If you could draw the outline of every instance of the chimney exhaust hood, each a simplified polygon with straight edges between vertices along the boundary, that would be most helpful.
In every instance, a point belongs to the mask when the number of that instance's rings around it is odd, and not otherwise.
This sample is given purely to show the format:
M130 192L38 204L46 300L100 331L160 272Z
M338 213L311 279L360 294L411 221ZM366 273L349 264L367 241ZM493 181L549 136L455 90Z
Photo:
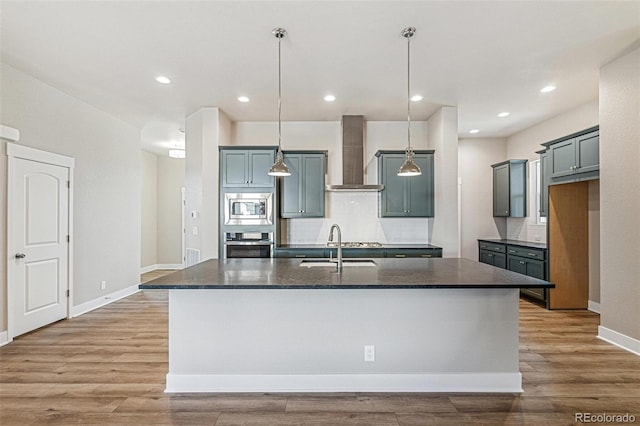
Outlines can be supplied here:
M342 157L343 185L326 185L326 191L374 192L380 191L385 187L382 185L364 185L364 116L342 116Z

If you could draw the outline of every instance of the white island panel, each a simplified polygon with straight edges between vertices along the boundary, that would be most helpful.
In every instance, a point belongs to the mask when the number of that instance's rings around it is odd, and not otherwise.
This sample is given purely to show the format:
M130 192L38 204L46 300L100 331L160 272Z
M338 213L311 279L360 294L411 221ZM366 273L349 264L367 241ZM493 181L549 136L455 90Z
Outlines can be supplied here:
M170 290L169 313L169 372L167 376L167 392L503 392L521 392L521 377L518 367L518 289L486 289L236 289ZM364 345L375 345L375 362L364 362Z

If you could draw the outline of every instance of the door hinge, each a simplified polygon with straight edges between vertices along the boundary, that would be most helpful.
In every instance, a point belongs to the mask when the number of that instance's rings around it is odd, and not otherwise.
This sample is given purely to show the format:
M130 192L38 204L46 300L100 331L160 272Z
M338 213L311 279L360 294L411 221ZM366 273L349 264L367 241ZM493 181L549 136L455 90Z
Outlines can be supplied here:
M67 184L67 186L70 190L71 184L69 180L68 179Z
M66 291L66 297L70 297L70 291L68 288Z
M69 244L70 241L70 237L71 236L67 235L66 239Z

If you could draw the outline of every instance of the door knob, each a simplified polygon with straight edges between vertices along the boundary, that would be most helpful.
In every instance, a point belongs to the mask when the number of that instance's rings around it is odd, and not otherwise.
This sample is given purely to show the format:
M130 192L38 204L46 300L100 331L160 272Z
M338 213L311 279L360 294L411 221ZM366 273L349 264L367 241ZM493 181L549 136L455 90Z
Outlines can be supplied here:
M16 259L21 259L26 257L26 254L22 253L16 253L15 256Z

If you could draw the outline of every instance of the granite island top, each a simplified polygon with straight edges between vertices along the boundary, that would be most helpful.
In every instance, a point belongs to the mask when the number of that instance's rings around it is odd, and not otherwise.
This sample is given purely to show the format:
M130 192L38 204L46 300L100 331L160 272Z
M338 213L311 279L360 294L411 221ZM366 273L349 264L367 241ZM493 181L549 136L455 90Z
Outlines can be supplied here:
M496 239L486 238L488 239L479 238L478 241L482 241L486 242L503 244L514 245L531 248L543 249L547 249L547 243L525 241L521 240L505 239Z
M302 260L287 258L264 258L260 259L228 259L224 260L212 259L140 285L139 289L340 289L379 289L390 288L394 289L407 288L442 289L507 288L552 288L556 286L552 283L474 261L460 258L400 259L391 258L373 259L377 266L345 266L340 274L332 267L300 267Z

